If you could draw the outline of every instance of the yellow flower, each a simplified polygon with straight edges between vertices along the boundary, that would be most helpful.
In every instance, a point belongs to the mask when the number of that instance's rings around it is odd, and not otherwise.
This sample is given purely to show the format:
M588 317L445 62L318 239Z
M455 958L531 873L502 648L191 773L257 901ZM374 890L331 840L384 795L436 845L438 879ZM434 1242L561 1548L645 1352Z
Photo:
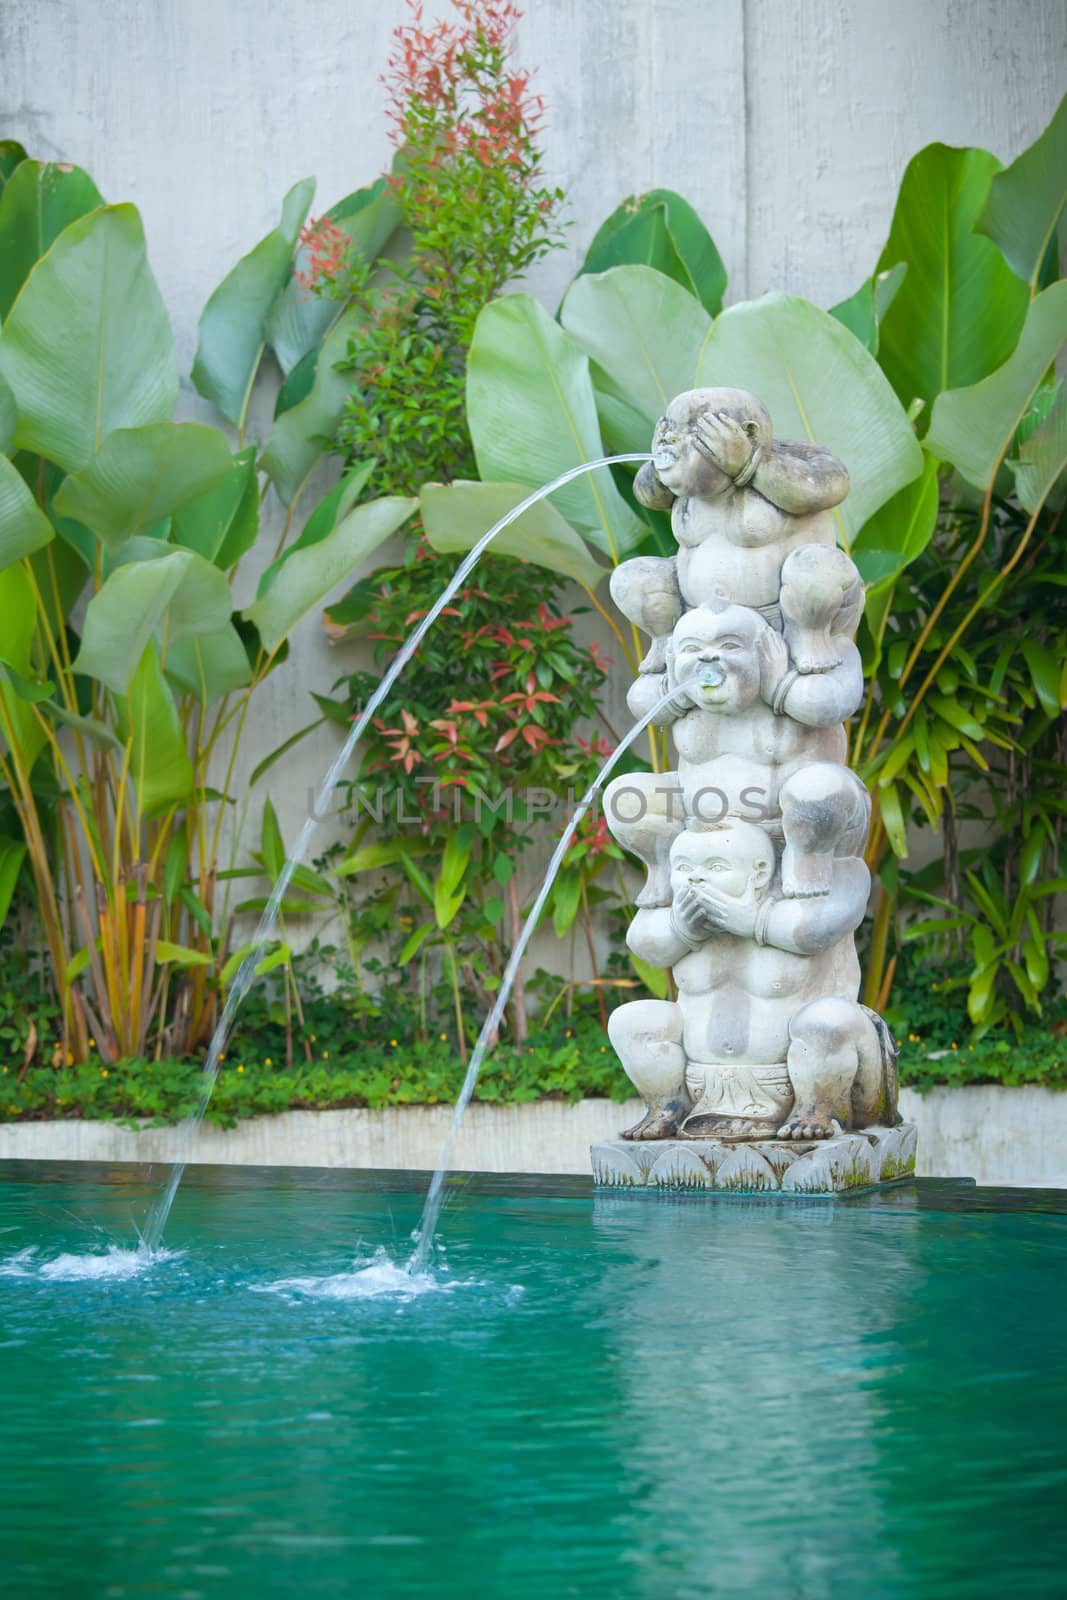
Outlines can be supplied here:
M264 1064L268 1067L272 1066L272 1060L269 1056L264 1058Z
M72 1066L74 1063L74 1057L72 1052L68 1052L66 1062L67 1066Z
M88 1041L89 1047L91 1049L96 1049L96 1041L91 1037Z
M606 1047L601 1045L600 1049L600 1053L606 1053Z
M390 1039L389 1043L391 1047L396 1048L399 1042L395 1039Z
M931 987L934 990L938 990L939 986L938 982L932 982Z
M317 1042L317 1037L313 1032L310 1036L311 1042Z
M107 1068L100 1069L100 1074L102 1078L106 1078L110 1075Z
M572 1030L568 1028L565 1032L565 1037L569 1038L572 1037Z
M440 1035L440 1040L444 1042L447 1041L447 1034L443 1032Z
M325 1050L322 1054L322 1059L327 1060L329 1059L329 1052Z
M958 1048L957 1044L954 1040L951 1044L951 1049L955 1050Z
M243 1073L245 1069L243 1063L238 1065L237 1070L239 1073Z

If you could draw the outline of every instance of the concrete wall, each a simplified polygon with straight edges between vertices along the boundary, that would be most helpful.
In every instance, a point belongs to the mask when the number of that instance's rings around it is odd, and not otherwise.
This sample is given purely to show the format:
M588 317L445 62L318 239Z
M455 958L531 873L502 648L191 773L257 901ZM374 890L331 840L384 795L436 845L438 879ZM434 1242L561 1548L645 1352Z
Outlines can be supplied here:
M0 1158L166 1162L181 1159L227 1164L339 1167L357 1169L433 1170L437 1166L451 1120L451 1108L444 1106L287 1113L245 1121L231 1131L204 1126L191 1147L182 1128L133 1130L106 1123L71 1121L0 1125ZM905 1089L900 1112L918 1127L918 1175L971 1177L983 1185L1067 1188L1067 1094L1042 1089L981 1086L919 1094ZM473 1104L467 1111L454 1152L453 1169L466 1171L589 1174L589 1145L614 1137L641 1116L642 1104L592 1099L569 1105L548 1100L509 1108Z
M801 0L529 0L518 38L518 59L535 69L548 111L545 141L552 178L567 190L572 221L568 249L540 266L531 284L553 307L599 221L628 193L661 184L684 192L708 222L730 271L732 299L784 288L828 305L851 291L871 269L886 234L896 189L907 159L928 140L983 144L1008 161L1045 125L1059 99L1067 50L1067 11L1062 0ZM132 199L143 211L151 256L174 322L184 372L192 365L199 310L224 271L273 224L283 191L299 177L318 176L318 209L377 174L388 155L378 77L389 54L391 30L407 15L402 0L2 0L0 8L0 136L18 136L35 155L87 166L109 200ZM257 702L236 776L238 790L262 755L313 716L308 688L324 689L357 659L350 649L331 652L312 618L294 639L292 666L270 678ZM288 837L303 819L309 782L329 759L336 737L327 730L305 744L271 782ZM623 674L618 672L608 704L622 722ZM187 387L183 415L211 414Z

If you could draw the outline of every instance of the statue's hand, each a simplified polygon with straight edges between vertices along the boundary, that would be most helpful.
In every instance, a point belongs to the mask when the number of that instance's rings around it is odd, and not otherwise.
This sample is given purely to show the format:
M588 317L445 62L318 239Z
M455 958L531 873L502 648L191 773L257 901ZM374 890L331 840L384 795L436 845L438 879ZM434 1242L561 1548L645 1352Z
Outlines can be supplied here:
M689 944L696 945L704 941L712 930L713 925L704 906L692 887L685 887L674 896L671 909L671 920L682 939Z
M739 898L725 894L709 885L703 885L696 893L707 921L717 930L745 938L753 938L759 905L755 897L749 893Z
M740 424L724 412L715 413L709 411L697 419L693 425L694 443L728 478L735 479L750 462L755 448L753 441Z
M769 703L773 702L776 692L790 670L790 662L788 645L784 637L774 629L768 628L761 638L759 647L762 654L761 691L765 700Z

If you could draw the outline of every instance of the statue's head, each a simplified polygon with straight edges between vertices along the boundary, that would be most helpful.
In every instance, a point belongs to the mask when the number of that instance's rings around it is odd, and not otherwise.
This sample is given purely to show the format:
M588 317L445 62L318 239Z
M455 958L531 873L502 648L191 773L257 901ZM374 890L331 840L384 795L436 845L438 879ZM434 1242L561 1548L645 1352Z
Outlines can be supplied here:
M702 388L684 392L673 399L655 428L652 447L654 464L658 478L674 494L713 498L726 490L732 481L702 450L694 432L695 421L709 413L722 414L736 422L749 436L754 447L769 448L772 442L772 421L762 403L746 391L730 388Z
M675 626L667 653L669 687L686 689L695 707L730 715L744 712L762 696L769 667L768 635L773 631L759 613L749 608L726 603L697 606L684 614Z
M700 888L706 886L732 898L741 899L749 895L760 898L768 888L774 873L775 864L774 847L766 832L755 823L735 818L728 818L705 829L686 828L673 842L670 854L672 894L677 894L687 887Z

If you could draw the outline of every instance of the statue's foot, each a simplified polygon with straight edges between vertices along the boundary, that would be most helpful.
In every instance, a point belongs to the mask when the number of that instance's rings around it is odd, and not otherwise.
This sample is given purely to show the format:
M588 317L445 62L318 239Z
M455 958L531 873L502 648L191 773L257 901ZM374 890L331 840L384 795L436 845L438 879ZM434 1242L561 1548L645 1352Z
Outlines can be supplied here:
M783 1140L809 1141L833 1138L842 1135L845 1130L841 1122L832 1116L816 1110L809 1110L801 1113L794 1111L786 1123L778 1129L777 1138Z
M781 869L782 891L786 898L813 898L829 895L833 886L833 856L827 853L808 853L797 850L787 842L782 854Z
M688 1108L674 1103L666 1107L655 1108L646 1112L645 1116L635 1125L621 1134L621 1138L638 1141L664 1139L676 1136Z

